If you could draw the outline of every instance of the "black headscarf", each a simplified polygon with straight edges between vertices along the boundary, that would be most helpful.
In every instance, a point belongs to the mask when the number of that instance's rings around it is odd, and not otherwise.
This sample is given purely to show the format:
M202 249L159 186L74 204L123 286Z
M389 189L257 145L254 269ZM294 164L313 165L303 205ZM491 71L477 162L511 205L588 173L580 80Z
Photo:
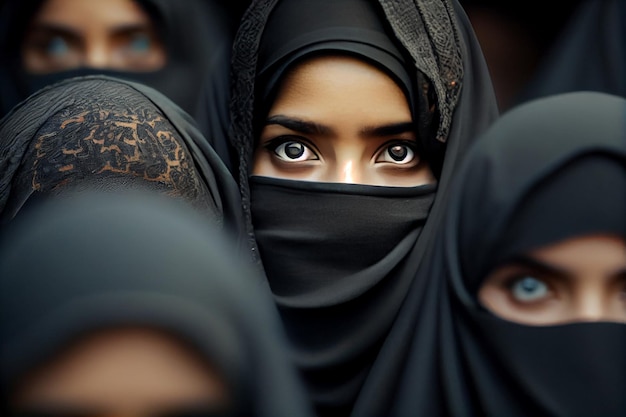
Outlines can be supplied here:
M626 99L602 93L581 92L560 95L529 102L509 111L482 137L469 155L453 187L454 196L451 200L432 262L431 274L447 277L446 285L433 286L430 293L440 303L433 306L434 329L429 333L415 331L412 359L408 362L402 388L398 392L395 416L421 415L425 401L417 382L429 381L439 389L431 398L439 397L441 410L426 409L433 415L469 416L622 416L626 414L626 325L615 323L579 323L539 326L518 324L500 318L479 304L477 293L485 277L506 258L570 238L592 234L608 234L626 239Z
M0 222L7 223L25 206L42 197L60 194L66 190L81 190L95 188L106 190L134 187L148 187L173 197L189 201L200 211L234 233L241 233L240 200L235 181L186 113L160 93L150 87L104 76L92 76L67 80L41 90L13 109L0 123Z
M384 400L394 389L396 366L402 361L400 351L383 357L378 353L404 304L406 292L413 282L423 279L417 272L432 239L439 212L446 198L448 182L467 146L496 116L495 98L482 55L465 15L455 0L434 2L345 0L254 1L244 17L234 45L233 92L231 103L231 139L239 154L240 185L252 249L258 251L291 341L295 355L320 415L348 415L354 409L354 415L384 415ZM418 136L438 176L438 184L403 188L305 182L249 176L259 123L265 116L278 82L296 60L315 54L325 54L347 53L372 63L396 81L410 102ZM363 388L372 377L376 395ZM394 343L389 350L403 349L402 344Z
M25 373L37 367L75 339L89 332L115 327L139 326L165 331L191 346L225 379L234 408L233 416L306 417L312 415L299 377L286 352L286 338L267 288L256 275L256 271L236 257L234 242L211 222L184 203L146 192L117 192L113 194L90 191L62 200L47 201L29 212L20 214L2 235L0 246L0 385L4 407L9 400L10 392Z
M195 118L202 119L202 131L207 135L220 124L223 130L227 125L226 113L215 110L227 107L228 100L230 51L232 43L232 32L226 14L221 5L211 0L189 0L181 1L159 0L135 0L150 16L166 50L167 62L162 69L146 72L121 71L83 68L44 75L31 75L22 69L20 48L29 23L45 0L7 0L0 11L0 118L20 101L41 88L60 80L82 75L101 74L122 78L148 85L163 93ZM219 104L206 109L207 104L201 94L210 94Z
M518 102L559 93L578 91L598 91L626 97L626 15L626 2L619 0L583 0L537 70L535 75L518 99Z

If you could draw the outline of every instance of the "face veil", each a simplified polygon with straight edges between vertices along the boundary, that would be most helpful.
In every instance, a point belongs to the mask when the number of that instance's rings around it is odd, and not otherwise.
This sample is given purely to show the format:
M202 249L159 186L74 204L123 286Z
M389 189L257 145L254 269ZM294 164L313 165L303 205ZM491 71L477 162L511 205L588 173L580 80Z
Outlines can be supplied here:
M483 58L465 14L455 1L421 2L373 2L357 0L297 2L288 0L253 2L243 19L234 45L230 140L239 153L239 177L251 248L263 266L286 326L295 357L320 415L385 415L404 350L402 342L386 339L400 314L415 317L410 311L422 294L407 304L407 291L419 278L418 269L433 236L440 206L446 198L449 180L472 137L485 129L496 116L495 99ZM293 64L312 55L344 53L367 61L387 73L406 94L424 146L440 152L441 167L437 185L401 188L294 181L250 176L251 163L258 132L258 120L265 117L279 81ZM431 42L432 36L448 39L441 43ZM379 356L381 349L395 351L391 355Z
M447 277L444 283L432 291L437 300L436 345L431 350L432 365L429 377L414 365L407 367L405 381L398 395L397 415L408 415L423 404L414 382L420 375L440 387L440 408L434 414L462 416L478 415L495 416L558 416L623 415L626 409L623 393L626 388L626 364L623 353L626 346L626 325L612 322L585 322L535 326L515 323L498 317L478 301L477 292L490 270L511 256L578 236L601 233L626 238L624 190L626 186L626 102L623 98L602 93L580 92L559 95L526 103L506 114L490 128L471 151L453 187L455 194L450 201L431 263L431 273ZM421 345L422 352L415 346L410 363L417 364L426 347ZM413 344L428 343L429 336L416 333Z

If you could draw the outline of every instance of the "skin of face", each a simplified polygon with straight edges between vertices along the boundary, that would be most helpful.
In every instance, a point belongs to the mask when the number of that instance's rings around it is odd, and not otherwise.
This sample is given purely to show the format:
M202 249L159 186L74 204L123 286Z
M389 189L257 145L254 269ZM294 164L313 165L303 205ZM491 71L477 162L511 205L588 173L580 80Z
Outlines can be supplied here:
M157 35L151 19L137 3L131 0L46 0L34 16L21 47L22 63L25 70L34 74L43 74L83 67L133 71L153 71L162 68L166 62L166 52Z
M130 417L151 416L197 410L222 410L229 406L229 394L226 384L216 371L176 338L163 332L146 328L113 328L95 332L71 344L48 362L29 373L18 386L12 399L12 408L18 411L34 411L52 415L126 416Z
M570 239L540 248L515 258L499 267L489 274L479 291L479 298L483 305L502 318L519 323L533 325L548 325L572 322L595 321L626 322L626 243L623 238L609 235L590 235Z
M267 117L254 154L253 175L307 181L364 184L386 186L418 186L435 181L427 162L418 155L416 144L417 138L408 102L401 88L384 72L364 61L349 56L324 56L309 59L294 67L285 77Z

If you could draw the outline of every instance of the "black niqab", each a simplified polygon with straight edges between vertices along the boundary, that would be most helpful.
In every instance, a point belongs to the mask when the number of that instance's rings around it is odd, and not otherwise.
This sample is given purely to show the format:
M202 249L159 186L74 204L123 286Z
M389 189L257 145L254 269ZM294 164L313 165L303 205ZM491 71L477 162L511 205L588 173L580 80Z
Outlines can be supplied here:
M386 339L391 330L404 335L408 328L395 329L397 315L420 304L420 299L406 300L407 289L425 279L418 274L423 257L433 238L439 210L447 197L448 182L472 137L483 131L496 116L495 98L482 54L463 11L455 1L424 2L347 0L304 1L254 1L244 17L234 45L233 92L231 103L231 139L239 154L240 185L252 249L259 254L296 356L319 415L384 415L395 386L405 350L404 342ZM267 115L267 97L271 100L279 81L291 65L306 55L347 53L372 63L392 77L405 92L415 117L416 129L428 157L438 175L438 185L402 188L306 182L248 176L260 120Z
M466 416L623 416L626 412L626 359L626 324L595 322L534 326L514 323L500 318L485 309L477 299L477 292L488 273L511 256L578 236L607 233L626 240L626 100L609 94L581 92L560 95L529 102L508 112L479 140L459 174L432 261L431 275L446 277L445 285L432 286L431 295L438 300L433 306L435 326L430 333L415 331L412 358L408 363L402 388L398 392L394 415L405 416L420 414L422 409L437 415ZM427 381L438 387L432 398L439 398L441 409L427 408L416 381ZM430 361L436 365L429 367L418 367Z

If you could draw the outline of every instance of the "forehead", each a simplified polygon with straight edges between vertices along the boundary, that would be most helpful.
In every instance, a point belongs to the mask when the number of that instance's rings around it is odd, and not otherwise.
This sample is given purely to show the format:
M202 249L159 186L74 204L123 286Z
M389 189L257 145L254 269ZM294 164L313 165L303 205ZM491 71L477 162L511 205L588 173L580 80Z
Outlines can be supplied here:
M122 326L94 330L71 341L49 360L27 374L19 385L14 400L17 406L28 407L39 403L100 410L134 409L167 409L190 404L219 403L227 399L227 387L206 356L175 335L158 329L129 326Z
M339 55L328 55L309 58L295 65L283 78L277 97L272 106L275 112L287 108L293 111L301 111L314 118L316 112L325 113L343 112L349 109L354 112L377 112L382 117L400 118L404 116L411 118L407 99L402 90L390 76L375 66L355 57Z
M395 87L394 89L401 89L390 76L376 66L361 58L345 54L326 54L306 58L294 64L287 72L283 80L283 84L303 84L310 82L320 85L331 82L340 82L347 86L352 85L358 85L364 88L367 86L361 84L361 81L367 80L377 84L383 84Z
M606 270L612 271L626 268L626 240L622 237L615 235L609 235L599 234L597 235L588 235L576 237L563 241L532 251L531 255L539 260L575 271Z
M34 24L70 24L88 29L94 24L107 26L112 25L146 24L150 22L150 18L141 7L139 4L132 0L47 0L42 5L34 19Z

